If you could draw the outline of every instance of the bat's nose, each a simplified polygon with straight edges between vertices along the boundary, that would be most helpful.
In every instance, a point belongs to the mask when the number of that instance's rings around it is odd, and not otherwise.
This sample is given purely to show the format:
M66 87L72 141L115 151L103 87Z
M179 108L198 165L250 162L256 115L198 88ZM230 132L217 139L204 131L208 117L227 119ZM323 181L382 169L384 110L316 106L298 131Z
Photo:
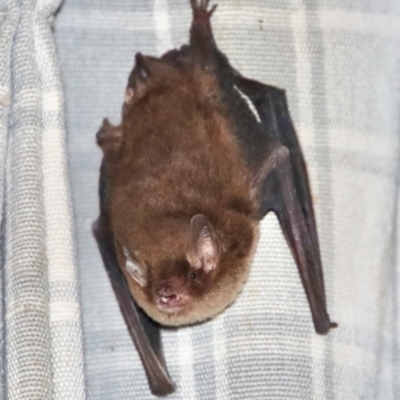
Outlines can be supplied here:
M168 297L176 295L176 291L177 292L175 288L171 283L163 282L162 283L156 284L154 287L154 292L160 297Z

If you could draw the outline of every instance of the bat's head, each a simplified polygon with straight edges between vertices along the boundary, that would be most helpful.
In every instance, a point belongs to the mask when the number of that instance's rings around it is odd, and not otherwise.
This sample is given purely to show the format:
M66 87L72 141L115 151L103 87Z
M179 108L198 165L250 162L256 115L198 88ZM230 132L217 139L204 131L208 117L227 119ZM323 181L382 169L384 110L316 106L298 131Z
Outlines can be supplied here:
M207 218L200 213L191 218L186 229L176 227L175 234L164 244L144 246L143 250L128 250L127 246L119 244L119 258L128 280L132 295L140 306L148 315L161 324L173 326L191 324L209 319L220 313L236 299L247 279L250 260L258 237L256 223L241 217L231 218L222 229L215 229Z

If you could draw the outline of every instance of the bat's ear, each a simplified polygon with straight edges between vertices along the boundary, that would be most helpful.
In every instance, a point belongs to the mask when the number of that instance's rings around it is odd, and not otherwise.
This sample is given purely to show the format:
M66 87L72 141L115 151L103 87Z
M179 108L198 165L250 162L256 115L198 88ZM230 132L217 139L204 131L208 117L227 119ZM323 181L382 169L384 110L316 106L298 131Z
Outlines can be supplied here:
M176 53L172 52L164 57L160 58L149 56L144 56L140 53L137 53L135 57L135 65L129 77L128 83L126 91L123 109L123 113L125 113L130 105L134 104L141 99L154 88L169 87L173 86L173 82L182 77L182 75L179 68L175 68L178 63L176 61Z
M186 257L192 267L197 268L195 269L203 268L206 273L216 268L219 257L219 251L215 233L211 224L205 216L201 214L193 216L190 223L190 227Z
M135 257L132 257L130 253L127 248L123 246L122 249L124 255L126 260L126 264L125 265L128 272L131 277L143 287L146 285L147 281L147 270L145 266Z
M148 61L148 57L144 57L141 53L137 53L135 57L135 66L130 75L125 95L124 104L125 106L130 104L138 100L143 97L147 90L151 81L151 76L150 65Z

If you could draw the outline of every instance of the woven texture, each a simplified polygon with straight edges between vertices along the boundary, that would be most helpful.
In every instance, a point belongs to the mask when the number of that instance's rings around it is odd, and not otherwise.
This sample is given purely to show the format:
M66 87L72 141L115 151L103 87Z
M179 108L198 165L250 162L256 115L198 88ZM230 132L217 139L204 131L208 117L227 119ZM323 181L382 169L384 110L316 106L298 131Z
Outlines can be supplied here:
M212 21L217 43L238 70L246 76L286 89L289 106L309 168L323 259L329 312L340 327L326 336L316 336L300 279L275 217L270 214L262 223L262 234L248 283L238 301L214 321L190 328L162 332L168 368L179 389L169 399L400 399L399 306L399 245L398 186L400 123L400 1L298 0L221 0ZM3 357L0 399L81 399L85 396L77 280L74 258L73 224L65 159L63 97L49 22L60 1L0 0L0 181L5 175L5 185L0 185L0 201L4 196L2 242L2 310L0 347ZM95 145L95 133L105 115L118 124L127 79L137 50L154 56L186 42L191 18L189 0L66 0L56 19L55 31L66 97L70 161L77 239L83 322L87 398L107 400L152 399L138 355L131 342L90 231L91 224L98 214L97 183L101 152Z
M9 3L0 3L0 205L2 205L4 200L4 183L7 135L7 128L11 96L11 49L15 31L17 14L15 8ZM2 234L0 237L0 299L0 356L3 362L0 363L0 400L4 400L5 390L5 373L6 369L5 356L5 328L4 319L5 307L4 284L5 275L4 271L5 253L4 237ZM2 208L0 215L0 223L2 222L4 211Z
M49 21L59 5L59 0L41 1L8 1L1 1L1 66L0 107L1 113L0 160L2 213L4 217L2 235L2 322L2 382L0 398L12 400L84 399L84 384L82 338L70 200L70 191L67 177L63 98L55 52Z

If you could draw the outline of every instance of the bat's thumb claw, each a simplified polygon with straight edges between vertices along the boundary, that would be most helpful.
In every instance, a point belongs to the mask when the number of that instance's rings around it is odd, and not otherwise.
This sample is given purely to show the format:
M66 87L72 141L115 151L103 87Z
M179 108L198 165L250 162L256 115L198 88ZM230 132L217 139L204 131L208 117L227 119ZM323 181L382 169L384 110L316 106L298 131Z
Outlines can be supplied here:
M314 320L315 331L319 334L327 334L331 328L332 329L337 328L338 324L330 321L329 316L326 315L325 317L317 320Z

